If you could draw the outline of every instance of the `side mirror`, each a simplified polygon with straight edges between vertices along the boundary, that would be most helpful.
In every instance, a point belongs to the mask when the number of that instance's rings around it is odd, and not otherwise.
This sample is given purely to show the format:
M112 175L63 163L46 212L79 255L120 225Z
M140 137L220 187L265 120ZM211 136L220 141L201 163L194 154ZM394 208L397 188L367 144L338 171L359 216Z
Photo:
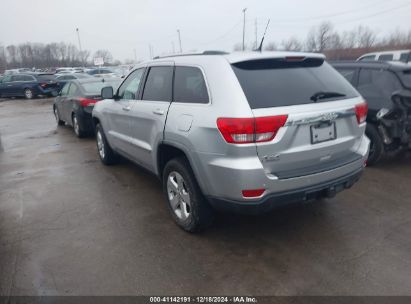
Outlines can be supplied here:
M106 87L105 87L101 89L101 95L102 99L113 99L114 95L113 88L110 86Z

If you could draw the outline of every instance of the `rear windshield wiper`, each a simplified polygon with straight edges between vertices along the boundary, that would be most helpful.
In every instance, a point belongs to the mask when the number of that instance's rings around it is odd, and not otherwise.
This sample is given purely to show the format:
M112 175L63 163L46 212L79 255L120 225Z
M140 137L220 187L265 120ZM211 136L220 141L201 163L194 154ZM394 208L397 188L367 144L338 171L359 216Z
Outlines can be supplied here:
M315 102L321 99L324 99L338 97L345 97L346 95L341 93L335 92L327 92L321 91L314 94L310 97L311 100Z

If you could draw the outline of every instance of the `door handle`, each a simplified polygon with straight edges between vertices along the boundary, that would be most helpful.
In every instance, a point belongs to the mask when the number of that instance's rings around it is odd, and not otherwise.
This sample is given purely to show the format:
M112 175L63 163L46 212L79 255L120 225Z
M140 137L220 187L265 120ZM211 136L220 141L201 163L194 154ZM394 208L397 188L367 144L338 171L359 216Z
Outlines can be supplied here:
M157 109L153 111L153 114L160 115L164 115L164 110L158 109Z
M122 109L125 111L130 111L131 109L131 107L129 106L124 106Z

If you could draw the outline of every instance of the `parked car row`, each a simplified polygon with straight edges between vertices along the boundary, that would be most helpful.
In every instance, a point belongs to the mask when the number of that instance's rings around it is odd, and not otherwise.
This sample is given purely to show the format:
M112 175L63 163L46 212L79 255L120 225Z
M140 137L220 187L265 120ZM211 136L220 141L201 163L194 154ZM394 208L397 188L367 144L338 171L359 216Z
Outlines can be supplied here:
M108 68L84 69L70 68L64 68L58 69L56 74L39 72L40 73L16 71L12 73L10 72L0 78L0 97L24 97L28 99L34 98L38 96L56 96L68 81L72 80L87 79L95 79L96 77L102 79L121 79L122 76L118 75L112 70Z
M0 98L9 97L24 97L27 99L31 99L36 97L40 95L45 96L56 96L59 90L59 86L53 74L24 74L20 73L18 74L9 74L4 76L0 81Z
M122 82L117 89L115 84L103 87L100 95L95 92L88 96L84 87L89 84L89 80L74 80L66 84L52 107L58 124L66 123L73 125L77 136L82 136L82 131L95 129L98 156L105 165L114 164L120 155L149 170L161 180L170 214L182 229L192 232L203 229L211 224L215 209L255 213L265 212L284 204L308 201L333 196L357 182L365 166L369 150L369 141L365 134L368 105L350 83L326 62L323 55L306 53L254 52L234 54L202 54L160 58L138 65ZM88 114L78 119L83 111Z

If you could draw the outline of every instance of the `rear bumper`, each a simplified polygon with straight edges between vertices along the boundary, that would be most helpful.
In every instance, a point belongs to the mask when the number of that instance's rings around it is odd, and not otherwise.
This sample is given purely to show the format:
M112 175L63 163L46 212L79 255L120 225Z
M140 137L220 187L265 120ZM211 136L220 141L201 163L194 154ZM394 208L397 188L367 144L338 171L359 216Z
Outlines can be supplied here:
M218 198L209 196L208 199L209 202L216 210L250 214L261 214L282 206L295 203L301 203L317 199L334 197L339 192L345 189L351 188L359 179L364 169L361 168L355 172L339 178L318 184L296 190L286 191L278 193L272 193L258 200L240 201Z
M306 189L329 188L333 183L337 183L342 179L348 178L348 179L362 170L368 157L369 145L369 140L366 136L362 136L352 151L358 156L352 162L346 163L338 163L334 166L321 171L294 177L286 178L281 178L265 171L262 163L257 155L252 157L245 157L229 158L225 156L208 154L202 154L197 159L202 161L197 162L194 160L194 164L201 164L200 169L195 168L195 172L196 176L204 195L214 201L241 202L241 204L259 205L273 197L282 196L288 197L288 194L298 194L298 199L303 199L305 196ZM255 198L245 198L242 194L242 190L251 190L254 189L266 189L261 197Z

